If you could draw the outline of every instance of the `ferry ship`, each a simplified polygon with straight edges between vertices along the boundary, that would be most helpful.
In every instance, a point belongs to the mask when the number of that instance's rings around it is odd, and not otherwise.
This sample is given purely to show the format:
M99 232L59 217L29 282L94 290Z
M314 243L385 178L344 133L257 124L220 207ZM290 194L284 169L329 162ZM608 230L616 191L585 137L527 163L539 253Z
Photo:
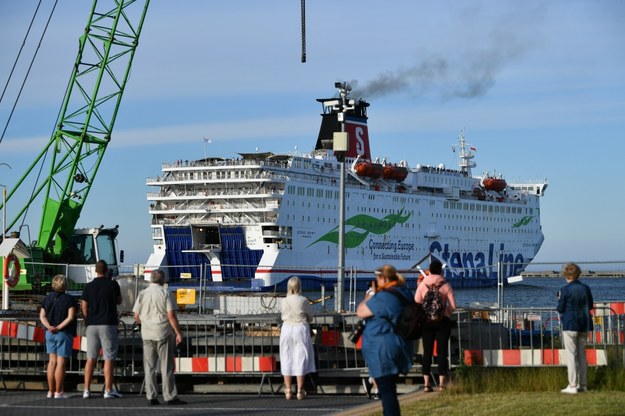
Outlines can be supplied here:
M361 99L351 99L349 85L337 83L339 98L318 99L322 106L321 125L314 150L309 153L241 153L235 158L207 157L203 159L162 164L162 175L147 180L147 185L159 191L148 193L154 250L146 263L146 279L156 267L167 271L171 285L200 285L204 282L217 285L236 285L259 290L283 290L289 277L300 276L306 289L331 288L337 283L342 175L344 196L344 276L361 287L372 279L374 270L384 264L393 264L409 281L416 280L432 255L445 263L445 277L455 287L481 287L497 285L498 278L519 275L536 255L544 239L540 222L540 199L545 193L548 183L508 183L505 179L491 175L473 176L475 149L467 144L462 131L459 137L459 168L451 169L441 165L409 165L407 161L390 162L372 158L367 125L369 103Z

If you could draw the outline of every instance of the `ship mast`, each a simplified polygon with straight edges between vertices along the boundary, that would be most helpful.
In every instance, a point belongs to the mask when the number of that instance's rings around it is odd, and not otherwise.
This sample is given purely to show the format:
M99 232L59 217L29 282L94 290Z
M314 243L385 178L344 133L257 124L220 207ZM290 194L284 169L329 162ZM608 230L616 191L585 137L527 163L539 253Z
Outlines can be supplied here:
M472 160L475 156L471 149L468 152L466 149L466 143L464 133L464 129L462 129L459 136L460 152L459 158L460 160L459 164L461 171L466 177L472 177L471 168L477 167L476 166L475 162Z

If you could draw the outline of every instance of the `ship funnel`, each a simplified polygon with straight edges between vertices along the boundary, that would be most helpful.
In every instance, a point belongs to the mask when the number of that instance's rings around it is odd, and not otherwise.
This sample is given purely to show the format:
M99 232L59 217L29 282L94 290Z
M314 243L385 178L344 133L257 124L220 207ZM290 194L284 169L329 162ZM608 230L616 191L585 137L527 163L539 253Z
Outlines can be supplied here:
M368 133L367 118L367 107L371 104L361 99L355 100L349 99L350 109L345 112L344 126L348 136L348 150L345 156L349 158L355 158L359 156L363 159L371 160L371 156ZM340 132L342 127L338 117L341 113L340 100L336 98L317 99L318 102L322 103L323 113L321 114L322 120L315 149L318 150L322 149L329 150L334 149L334 132Z

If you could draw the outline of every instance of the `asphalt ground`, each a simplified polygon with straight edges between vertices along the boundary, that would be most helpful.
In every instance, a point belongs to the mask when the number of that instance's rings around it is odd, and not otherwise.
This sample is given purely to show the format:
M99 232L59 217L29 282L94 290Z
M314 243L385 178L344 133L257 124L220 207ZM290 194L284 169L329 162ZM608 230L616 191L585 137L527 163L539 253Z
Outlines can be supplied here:
M66 416L71 415L105 416L128 415L138 416L215 415L362 415L375 410L381 411L381 403L377 400L370 400L364 395L310 395L302 400L286 400L283 394L267 395L249 394L186 394L178 396L185 401L187 405L171 406L163 403L162 397L159 397L160 406L149 406L144 394L130 393L119 399L104 399L101 395L95 394L89 399L83 399L81 392L65 393L71 396L67 399L47 399L45 391L32 391L10 390L0 392L0 416ZM402 399L421 393L404 394Z

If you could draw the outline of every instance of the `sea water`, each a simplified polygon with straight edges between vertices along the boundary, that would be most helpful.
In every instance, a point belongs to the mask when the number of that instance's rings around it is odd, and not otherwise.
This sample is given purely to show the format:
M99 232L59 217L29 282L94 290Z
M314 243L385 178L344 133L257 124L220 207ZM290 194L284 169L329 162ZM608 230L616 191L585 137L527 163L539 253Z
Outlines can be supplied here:
M522 282L507 285L502 288L503 298L502 305L507 307L526 308L551 308L557 305L556 294L566 283L565 278L526 277ZM579 280L590 287L595 302L608 302L625 301L625 278L604 278L595 277L591 278L583 278ZM496 287L488 288L463 288L453 289L458 307L495 306L498 300L498 292ZM364 297L364 292L359 292L350 297L347 292L344 296L344 310L354 310L357 305ZM325 305L317 304L316 309L334 310L334 298L326 300ZM320 292L314 293L303 293L311 299L320 299ZM325 295L334 295L329 290Z

